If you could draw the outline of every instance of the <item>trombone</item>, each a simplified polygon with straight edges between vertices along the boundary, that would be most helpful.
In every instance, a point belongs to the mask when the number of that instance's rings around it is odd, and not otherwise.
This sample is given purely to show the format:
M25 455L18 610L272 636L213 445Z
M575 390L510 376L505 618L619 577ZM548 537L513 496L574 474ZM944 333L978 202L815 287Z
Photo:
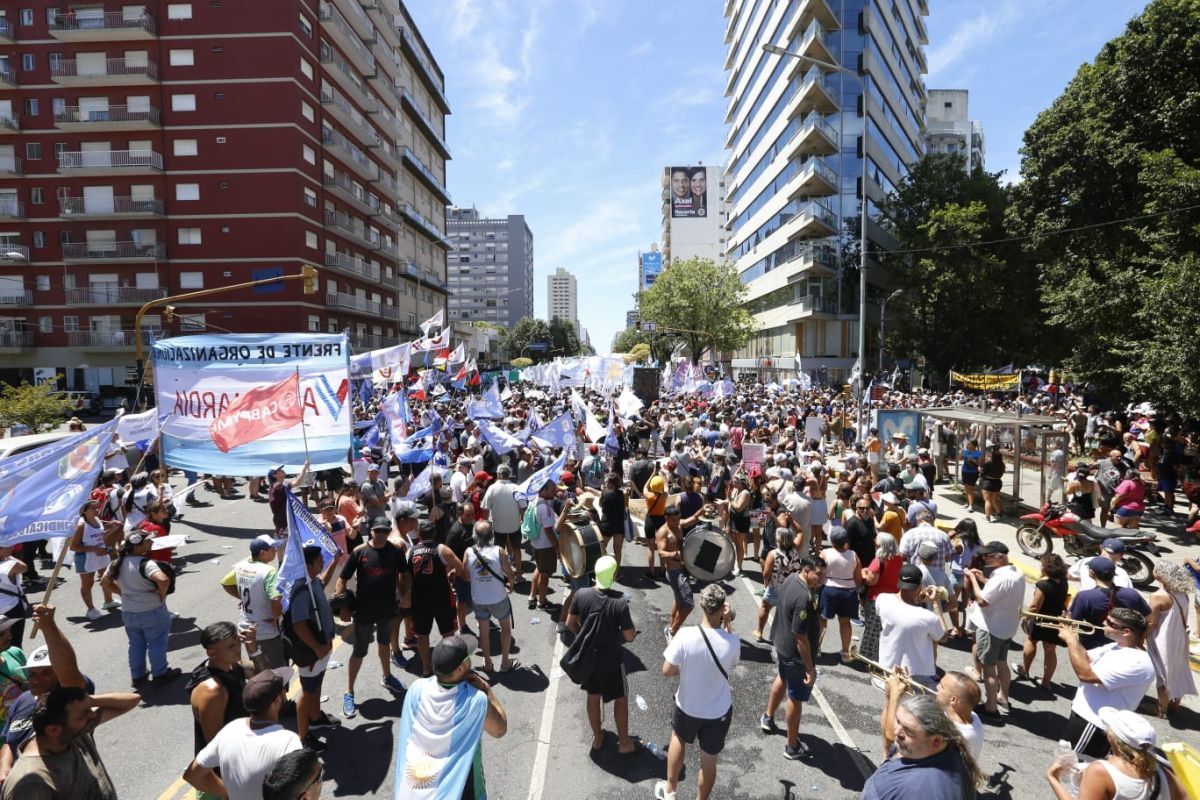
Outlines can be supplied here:
M910 676L888 669L878 662L873 661L860 654L857 648L851 647L850 654L853 659L865 663L872 674L886 681L890 677L896 673L906 685L906 692L918 692L926 694L933 694L934 690L918 682Z
M1089 635L1096 632L1096 626L1092 623L1085 620L1077 620L1050 615L1039 614L1022 609L1020 613L1021 617L1030 619L1034 625L1061 630L1072 628L1081 635Z

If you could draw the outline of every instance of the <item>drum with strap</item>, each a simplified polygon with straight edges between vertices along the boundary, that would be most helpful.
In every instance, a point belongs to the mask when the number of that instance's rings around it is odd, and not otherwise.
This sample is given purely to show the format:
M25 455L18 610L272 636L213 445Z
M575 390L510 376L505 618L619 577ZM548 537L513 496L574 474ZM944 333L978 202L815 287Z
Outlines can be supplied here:
M568 519L569 530L559 535L560 555L569 575L574 578L580 578L593 570L596 562L603 554L607 538L601 534L588 515L572 515Z
M735 561L735 549L732 540L714 524L705 522L694 528L685 538L682 545L682 560L689 574L701 581L714 582L722 580L732 571Z

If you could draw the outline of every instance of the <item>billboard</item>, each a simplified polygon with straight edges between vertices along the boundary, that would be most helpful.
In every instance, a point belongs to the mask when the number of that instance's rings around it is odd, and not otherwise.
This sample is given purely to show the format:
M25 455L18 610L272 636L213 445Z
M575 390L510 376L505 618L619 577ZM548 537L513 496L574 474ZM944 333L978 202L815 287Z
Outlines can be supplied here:
M644 291L652 286L662 270L662 253L653 251L640 254L641 262L641 270L642 282L639 288Z
M668 168L667 173L669 186L672 218L703 218L708 216L708 192L706 166L678 166Z

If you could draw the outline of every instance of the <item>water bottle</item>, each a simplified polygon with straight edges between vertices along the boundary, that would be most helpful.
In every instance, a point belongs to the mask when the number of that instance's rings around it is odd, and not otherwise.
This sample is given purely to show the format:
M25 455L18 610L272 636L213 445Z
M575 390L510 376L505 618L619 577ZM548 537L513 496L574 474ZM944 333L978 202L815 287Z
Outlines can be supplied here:
M648 705L644 697L639 694L635 698L635 703L637 707L640 711L645 711L648 709Z
M344 663L340 661L330 661L327 666L327 669L332 670L340 668L344 666Z
M537 616L529 617L529 624L535 625L540 624L541 619Z
M655 758L660 760L665 758L665 753L657 742L651 742L647 747L647 749Z
M1059 740L1058 745L1056 762L1059 766L1058 779L1072 797L1078 797L1083 770L1086 766L1080 763L1077 754L1070 743L1065 740Z

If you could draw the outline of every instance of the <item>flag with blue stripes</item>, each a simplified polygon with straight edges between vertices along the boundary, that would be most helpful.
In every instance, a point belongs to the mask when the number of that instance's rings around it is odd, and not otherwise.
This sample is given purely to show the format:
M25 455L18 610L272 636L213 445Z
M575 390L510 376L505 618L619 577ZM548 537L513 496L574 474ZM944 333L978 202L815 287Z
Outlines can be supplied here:
M323 570L341 553L339 547L324 527L292 492L285 487L288 529L282 562L278 571L277 587L282 597L284 611L290 604L291 590L296 581L308 579L303 552L304 547L314 545L322 547Z

